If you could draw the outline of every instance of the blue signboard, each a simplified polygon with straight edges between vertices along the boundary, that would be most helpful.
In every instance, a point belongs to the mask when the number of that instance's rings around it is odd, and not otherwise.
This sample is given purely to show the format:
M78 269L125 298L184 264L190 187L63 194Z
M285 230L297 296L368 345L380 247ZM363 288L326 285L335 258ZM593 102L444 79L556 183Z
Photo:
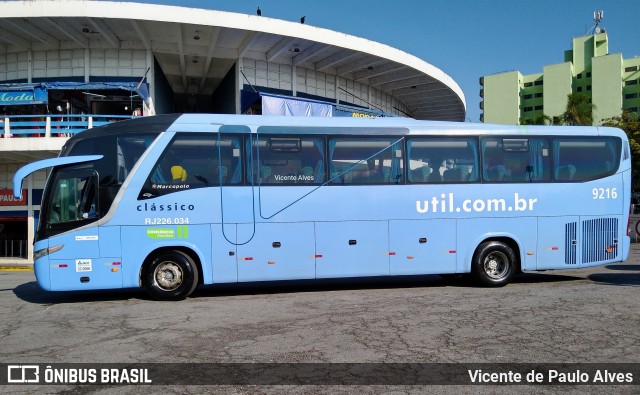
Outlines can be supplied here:
M0 105L4 106L9 105L41 104L47 102L47 91L40 87L14 90L8 90L4 91L0 89Z

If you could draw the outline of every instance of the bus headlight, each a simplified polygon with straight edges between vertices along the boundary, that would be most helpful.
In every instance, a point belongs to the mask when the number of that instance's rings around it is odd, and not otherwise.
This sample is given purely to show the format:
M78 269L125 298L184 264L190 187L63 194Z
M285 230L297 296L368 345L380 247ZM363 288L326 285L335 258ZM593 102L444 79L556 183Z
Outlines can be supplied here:
M65 246L63 245L58 245L56 246L42 249L34 252L34 261L35 261L47 255L60 250Z

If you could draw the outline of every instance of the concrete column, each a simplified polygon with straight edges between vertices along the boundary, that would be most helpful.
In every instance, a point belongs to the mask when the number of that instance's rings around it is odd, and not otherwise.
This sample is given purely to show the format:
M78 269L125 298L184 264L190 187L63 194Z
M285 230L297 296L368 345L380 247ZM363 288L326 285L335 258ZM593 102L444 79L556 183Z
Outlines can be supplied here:
M28 83L32 83L33 73L33 52L30 48L27 52L28 56L28 62L27 66L28 78L27 76Z
M235 70L235 80L236 85L235 100L235 113L240 115L241 111L241 95L243 80L241 76L241 71L243 68L243 63L241 57L237 59Z
M89 48L85 48L84 53L84 82L89 82L90 70L90 50Z
M156 102L155 97L155 90L154 83L155 81L154 76L155 66L153 54L151 50L146 50L146 58L147 68L150 69L146 77L146 81L149 87L149 95L152 99L154 103Z
M292 96L296 97L297 95L297 67L294 63L291 68L292 72L291 78L292 84Z

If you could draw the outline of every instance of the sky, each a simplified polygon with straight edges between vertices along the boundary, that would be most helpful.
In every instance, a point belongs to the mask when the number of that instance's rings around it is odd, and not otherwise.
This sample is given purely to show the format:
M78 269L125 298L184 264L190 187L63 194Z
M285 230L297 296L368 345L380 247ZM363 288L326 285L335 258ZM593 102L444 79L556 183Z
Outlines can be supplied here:
M609 41L609 53L621 53L624 59L640 56L640 34L637 29L639 21L638 0L371 0L367 1L338 0L137 0L135 2L173 5L252 14L260 7L263 16L298 22L301 16L306 16L306 24L329 29L379 42L411 54L440 69L455 80L464 93L467 106L467 121L479 122L480 113L479 78L486 75L515 70L525 74L541 73L545 65L564 62L564 51L571 49L573 38L586 35L593 26L593 11L604 11L604 17L599 26L607 30Z

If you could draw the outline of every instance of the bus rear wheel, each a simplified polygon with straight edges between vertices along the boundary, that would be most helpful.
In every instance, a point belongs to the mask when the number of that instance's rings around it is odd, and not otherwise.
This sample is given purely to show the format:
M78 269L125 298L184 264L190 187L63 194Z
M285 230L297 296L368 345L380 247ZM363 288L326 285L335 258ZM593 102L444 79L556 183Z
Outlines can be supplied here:
M483 286L500 287L508 284L516 273L516 256L512 248L503 242L495 241L491 241L483 243L479 246L474 255L472 265L472 273L475 280Z
M158 300L180 300L184 299L194 291L198 283L198 271L195 262L186 254L179 251L172 250L158 253L151 260L143 274L143 284L149 294L154 298Z

